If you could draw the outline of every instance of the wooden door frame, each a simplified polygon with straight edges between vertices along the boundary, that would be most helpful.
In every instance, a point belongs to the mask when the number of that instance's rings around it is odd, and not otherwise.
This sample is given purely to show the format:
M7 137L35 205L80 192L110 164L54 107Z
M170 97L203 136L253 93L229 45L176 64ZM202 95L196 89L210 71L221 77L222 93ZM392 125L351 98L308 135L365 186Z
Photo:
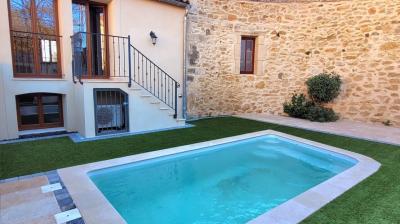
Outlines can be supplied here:
M85 11L86 21L86 32L87 56L87 72L86 77L84 76L81 78L86 79L107 79L110 77L109 58L109 52L108 47L109 49L108 34L108 9L107 4L103 3L95 2L88 0L72 0L72 3L78 4L85 5L86 9ZM105 67L106 65L105 72L106 74L101 77L97 77L93 74L92 69L92 50L91 35L90 9L89 11L90 5L94 5L103 7L105 12L104 14L105 16L105 32L104 36L105 40L105 54L106 62Z

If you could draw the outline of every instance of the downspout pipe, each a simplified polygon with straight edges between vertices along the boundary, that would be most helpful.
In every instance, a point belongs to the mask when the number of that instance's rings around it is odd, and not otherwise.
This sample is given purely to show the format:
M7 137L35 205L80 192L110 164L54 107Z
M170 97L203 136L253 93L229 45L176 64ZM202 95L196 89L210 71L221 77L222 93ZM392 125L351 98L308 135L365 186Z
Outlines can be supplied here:
M187 42L188 34L187 30L188 24L188 16L190 8L190 4L188 5L187 5L185 9L184 24L183 23L184 29L183 48L183 55L184 53L183 62L183 84L182 82L183 90L182 111L182 113L183 119L187 119Z

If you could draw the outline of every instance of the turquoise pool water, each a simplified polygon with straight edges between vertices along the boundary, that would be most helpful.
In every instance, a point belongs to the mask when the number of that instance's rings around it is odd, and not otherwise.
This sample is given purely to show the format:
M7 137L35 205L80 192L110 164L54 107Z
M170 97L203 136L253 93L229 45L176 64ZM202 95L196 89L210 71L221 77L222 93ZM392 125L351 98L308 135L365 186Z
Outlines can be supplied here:
M258 137L173 155L95 171L88 173L91 179L114 207L129 224L190 224L245 223L318 184L355 165L357 161L349 157L273 135Z

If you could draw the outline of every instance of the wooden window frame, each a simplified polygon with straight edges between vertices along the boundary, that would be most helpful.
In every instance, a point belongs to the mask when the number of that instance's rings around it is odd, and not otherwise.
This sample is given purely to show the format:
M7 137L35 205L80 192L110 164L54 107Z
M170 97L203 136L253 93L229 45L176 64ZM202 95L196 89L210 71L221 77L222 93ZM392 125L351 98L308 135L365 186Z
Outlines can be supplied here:
M246 66L247 62L247 56L246 52L244 55L244 59L241 54L239 63L240 70L240 74L254 74L255 66L255 59L256 43L256 37L252 36L241 36L241 42L240 49L242 46L242 41L245 40L252 40L253 42L252 55L251 70L248 71ZM244 65L245 63L244 69L246 70L242 70L242 68L240 65L241 65L242 59L244 60ZM245 45L245 50L247 49Z
M108 28L108 9L107 4L88 0L72 0L72 3L85 5L86 9L85 13L86 19L86 32L88 33L87 40L87 73L89 74L83 75L82 74L82 79L109 79L110 77L110 64L108 54L109 56L109 46L108 33L109 35ZM104 8L105 14L104 12L105 18L105 31L104 35L105 41L105 54L106 62L105 75L101 76L93 74L92 69L92 36L88 37L91 33L90 9L90 5L94 5L99 6Z
M16 61L15 63L16 58L14 50L15 49L12 32L20 32L13 29L12 23L11 8L11 0L7 0L8 4L9 28L10 32L10 36L12 55L13 71L14 77L19 78L62 78L62 70L61 61L62 63L61 54L61 36L59 36L59 26L58 3L59 0L54 0L54 11L55 27L56 35L41 34L46 36L52 36L56 37L57 49L57 74L45 74L41 73L40 64L41 59L39 59L39 51L41 51L39 39L36 35L41 35L37 32L38 28L37 25L38 23L36 9L36 5L31 3L35 3L35 0L30 0L31 4L30 13L31 11L31 24L32 28L31 32L26 32L31 34L35 37L32 37L33 47L33 73L17 73L16 70Z
M45 93L29 93L27 94L17 95L16 98L17 119L18 121L18 129L21 131L26 130L43 129L48 128L63 127L64 123L63 106L63 101L62 96L61 94ZM21 121L20 112L20 102L18 98L18 97L24 95L34 95L38 97L38 104L37 102L38 110L38 116L39 122L40 123L36 124L23 125ZM58 99L60 112L59 111L60 116L60 120L59 122L49 123L44 123L44 116L43 109L42 96L46 96L47 95L54 95L58 96L59 100Z

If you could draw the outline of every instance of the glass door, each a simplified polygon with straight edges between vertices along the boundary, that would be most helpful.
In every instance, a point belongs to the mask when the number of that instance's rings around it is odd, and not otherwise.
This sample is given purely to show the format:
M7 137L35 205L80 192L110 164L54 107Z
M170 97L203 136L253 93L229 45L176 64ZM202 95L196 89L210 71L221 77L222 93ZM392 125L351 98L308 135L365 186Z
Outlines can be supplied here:
M80 75L85 78L90 78L94 79L99 78L108 78L108 73L107 69L108 65L107 54L107 48L106 5L84 1L75 1L72 6L73 14L73 33L74 31L73 40L74 62L74 73Z

